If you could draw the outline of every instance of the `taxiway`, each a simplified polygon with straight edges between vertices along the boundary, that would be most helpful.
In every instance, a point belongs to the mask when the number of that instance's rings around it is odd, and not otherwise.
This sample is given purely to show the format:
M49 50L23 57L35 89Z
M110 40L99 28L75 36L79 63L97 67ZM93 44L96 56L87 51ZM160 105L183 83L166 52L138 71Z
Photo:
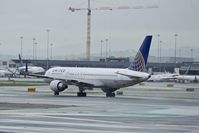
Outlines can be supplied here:
M43 132L50 133L48 132L58 133L62 132L79 133L136 133L189 133L196 133L199 129L199 97L198 84L174 84L174 87L169 87L164 83L146 83L143 85L138 85L131 87L122 89L119 91L123 91L123 95L116 96L115 98L106 98L104 93L100 90L88 91L88 97L76 97L77 88L71 87L67 90L58 96L54 96L48 87L49 86L38 86L36 92L27 92L27 87L0 87L0 132L14 132L18 133L25 132ZM195 91L191 92L187 92L185 88L195 88Z

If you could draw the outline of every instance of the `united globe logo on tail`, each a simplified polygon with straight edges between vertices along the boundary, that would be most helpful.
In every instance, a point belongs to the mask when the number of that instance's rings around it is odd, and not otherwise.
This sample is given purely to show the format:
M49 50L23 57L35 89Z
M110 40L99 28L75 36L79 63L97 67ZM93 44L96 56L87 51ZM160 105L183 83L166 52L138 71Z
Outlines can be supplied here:
M147 62L150 48L152 37L153 36L146 36L140 48L135 57L133 61L128 68L128 69L136 71L144 71L146 67Z
M143 71L145 68L145 62L143 57L141 53L140 54L140 50L136 55L133 62L131 64L129 69L136 71Z

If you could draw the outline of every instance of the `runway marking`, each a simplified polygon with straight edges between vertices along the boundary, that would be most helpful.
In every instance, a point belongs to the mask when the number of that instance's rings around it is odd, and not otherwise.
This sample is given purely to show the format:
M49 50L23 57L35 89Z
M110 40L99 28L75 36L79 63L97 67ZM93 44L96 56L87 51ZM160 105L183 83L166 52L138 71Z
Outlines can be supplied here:
M176 107L174 108L169 108L165 109L155 110L149 111L152 113L158 114L161 115L168 115L183 116L192 116L199 115L199 107Z
M39 127L35 128L25 127L16 127L4 126L0 126L0 132L9 132L13 131L21 133L22 132L33 132L31 133L39 132L43 132L50 133L48 132L58 133L63 132L74 133L72 132L76 133L78 132L81 133L121 133L121 131L117 131L115 130L111 131L101 130L89 129L85 129L69 128L51 128ZM122 131L122 133L133 133L133 131Z
M29 120L11 119L13 120L7 119L2 119L0 120L4 123L8 122L6 123L13 124L11 123L15 124L14 123L20 124L18 123L23 124L32 124L45 125L52 126L57 125L61 126L60 125L64 126L68 125L77 126L81 126L96 127L112 128L118 128L116 129L125 128L132 128L132 126L122 125L120 124L116 125L110 124L112 125L108 125L105 123L98 124L88 123L81 123L69 122L65 122L49 121L51 122L47 121L43 121Z
M107 123L112 124L124 124L122 122L114 121L109 121L101 120L89 119L81 118L77 118L67 117L69 116L65 117L61 117L50 115L48 116L51 116L53 118L58 118L72 120L84 121L93 122ZM45 117L49 118L50 117L44 116L41 117ZM65 115L64 114L64 116L65 116Z
M3 119L3 124L7 124L7 123L15 125L14 127L12 126L0 126L0 129L8 129L9 132L12 129L20 129L23 131L27 131L28 129L31 131L43 131L47 132L48 131L52 132L54 130L58 132L59 131L65 130L69 131L92 132L99 132L110 133L114 132L116 133L117 131L120 132L120 130L125 129L131 130L129 131L131 132L132 132L136 129L137 130L142 129L155 130L159 129L164 130L170 129L168 130L183 131L188 131L187 127L188 128L198 128L195 126L187 126L181 125L181 126L180 130L178 127L179 125L174 126L170 125L158 124L154 125L153 123L149 124L143 124L142 126L139 124L134 124L132 127L131 124L127 126L125 125L111 125L101 124L95 123L97 124L87 123L82 123L80 124L72 122L73 123L65 122L52 122L44 121L26 120L15 120ZM130 132L128 131L124 131L127 133L129 133ZM93 128L99 128L97 129L91 129ZM68 127L68 126L72 126L73 127ZM45 127L48 126L48 128ZM78 129L75 128L78 127ZM16 126L15 124L16 122ZM85 128L86 126L86 130Z

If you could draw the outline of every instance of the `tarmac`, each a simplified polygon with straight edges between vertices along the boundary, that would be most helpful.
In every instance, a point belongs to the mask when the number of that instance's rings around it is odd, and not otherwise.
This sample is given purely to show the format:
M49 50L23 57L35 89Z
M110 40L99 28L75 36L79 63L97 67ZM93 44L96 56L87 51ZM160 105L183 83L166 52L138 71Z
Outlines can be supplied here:
M47 133L51 132L56 133L64 132L73 133L199 133L199 84L189 84L167 83L145 83L143 84L121 89L119 91L123 92L123 95L118 95L114 98L106 98L104 93L100 90L96 89L87 91L87 97L76 97L77 88L73 86L70 87L58 96L54 96L48 86L35 86L37 92L28 92L27 87L0 87L0 132L6 133L37 132ZM187 88L191 89L191 91L187 91Z

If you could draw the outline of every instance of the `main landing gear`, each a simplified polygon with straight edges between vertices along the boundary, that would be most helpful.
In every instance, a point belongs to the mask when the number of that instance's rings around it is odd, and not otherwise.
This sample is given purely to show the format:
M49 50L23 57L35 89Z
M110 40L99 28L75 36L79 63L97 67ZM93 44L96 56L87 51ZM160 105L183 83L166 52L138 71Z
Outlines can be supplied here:
M86 97L86 92L78 92L77 95L79 97Z
M102 91L106 93L106 97L115 97L115 91L119 89L120 88L102 88L101 87Z
M84 88L80 87L79 88L79 92L77 92L77 96L80 97L86 97L87 95Z
M54 92L54 95L59 95L59 92Z
M115 93L113 92L108 92L107 94L106 92L106 97L115 97Z

